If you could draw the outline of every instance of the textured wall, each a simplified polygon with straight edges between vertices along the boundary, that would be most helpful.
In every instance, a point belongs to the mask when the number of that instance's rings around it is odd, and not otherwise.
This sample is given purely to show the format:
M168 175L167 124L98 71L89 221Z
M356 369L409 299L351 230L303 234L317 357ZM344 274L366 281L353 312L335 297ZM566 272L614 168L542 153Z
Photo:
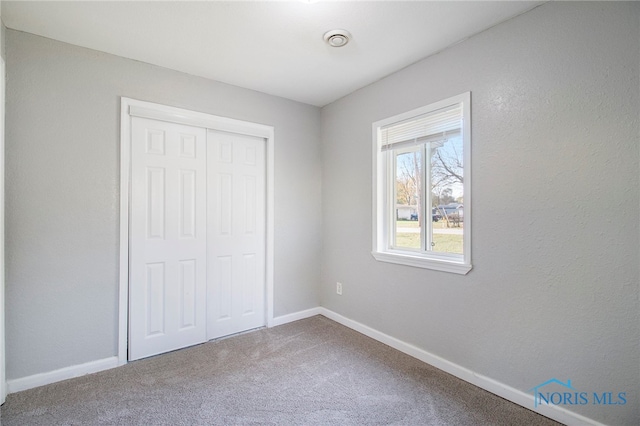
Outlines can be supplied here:
M324 307L524 392L550 378L569 379L579 391L627 392L628 403L623 406L575 406L566 408L608 424L636 424L640 414L639 193L640 3L551 2L469 39L337 101L322 109L323 177L323 259L321 300ZM472 153L473 199L472 272L464 276L378 262L371 257L372 122L467 91L472 91ZM335 281L343 282L343 297L335 294Z
M4 148L4 131L5 127L4 122L4 105L2 105L0 117L1 122L0 129L1 134L0 137L0 275L0 370L0 403L4 403L5 399L6 386L5 369L5 349L4 326L5 294L4 290L5 266L4 243L5 239L4 224L4 177L5 173ZM5 60L5 36L6 28L0 18L0 55L3 61ZM2 90L5 90L4 84Z
M119 97L124 96L275 126L275 316L318 306L321 208L321 174L319 139L320 113L318 108L23 33L9 30L7 34L7 206L7 379L13 379L117 355L117 329L119 178Z

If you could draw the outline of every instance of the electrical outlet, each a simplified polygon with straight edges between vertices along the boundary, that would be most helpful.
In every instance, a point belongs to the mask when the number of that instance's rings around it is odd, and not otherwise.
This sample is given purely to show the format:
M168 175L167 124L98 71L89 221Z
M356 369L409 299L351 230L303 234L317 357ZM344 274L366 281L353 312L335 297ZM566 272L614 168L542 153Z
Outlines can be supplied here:
M342 295L342 283L338 282L336 284L336 292L338 295Z

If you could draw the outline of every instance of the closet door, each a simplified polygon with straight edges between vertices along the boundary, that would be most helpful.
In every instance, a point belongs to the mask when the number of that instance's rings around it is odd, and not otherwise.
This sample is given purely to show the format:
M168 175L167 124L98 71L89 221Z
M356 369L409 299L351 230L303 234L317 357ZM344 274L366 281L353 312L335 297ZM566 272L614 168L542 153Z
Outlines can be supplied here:
M266 325L266 291L265 287L266 239L266 169L265 162L266 142L263 138L208 130L208 218L207 229L208 259L208 292L207 296L208 314L208 340Z
M129 329L129 361L200 343L206 341L206 289L207 257L206 179L207 161L206 129L142 118L132 117L130 230Z

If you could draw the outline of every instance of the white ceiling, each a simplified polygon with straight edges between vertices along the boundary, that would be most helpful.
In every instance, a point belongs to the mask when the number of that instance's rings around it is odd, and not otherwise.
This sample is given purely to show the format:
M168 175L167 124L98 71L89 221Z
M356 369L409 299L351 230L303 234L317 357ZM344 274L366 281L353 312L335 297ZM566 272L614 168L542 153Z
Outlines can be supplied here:
M318 106L323 106L440 50L539 5L544 1L457 2L397 1L375 2L353 1L325 1L309 4L298 1L263 1L257 2L225 1L122 2L75 1L69 2L2 1L2 19L7 27L149 63ZM354 36L349 44L340 48L332 48L325 44L322 37L325 31L343 27Z

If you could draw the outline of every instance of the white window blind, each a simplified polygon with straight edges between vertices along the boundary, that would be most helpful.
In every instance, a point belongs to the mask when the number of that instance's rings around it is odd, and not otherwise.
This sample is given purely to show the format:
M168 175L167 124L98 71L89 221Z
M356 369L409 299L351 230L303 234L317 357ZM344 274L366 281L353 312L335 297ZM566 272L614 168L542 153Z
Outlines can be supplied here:
M471 178L470 159L471 135L471 93L467 92L375 122L372 126L374 167L372 203L373 211L373 244L372 255L378 261L461 274L466 274L472 269L471 258ZM440 217L432 213L432 209L442 204L455 209L458 214ZM413 209L400 211L405 206ZM411 219L418 223L412 227Z
M381 150L385 151L393 149L405 148L410 146L444 141L449 137L460 136L462 125L462 104L455 104L448 107L406 120L388 125L380 129L381 146Z

